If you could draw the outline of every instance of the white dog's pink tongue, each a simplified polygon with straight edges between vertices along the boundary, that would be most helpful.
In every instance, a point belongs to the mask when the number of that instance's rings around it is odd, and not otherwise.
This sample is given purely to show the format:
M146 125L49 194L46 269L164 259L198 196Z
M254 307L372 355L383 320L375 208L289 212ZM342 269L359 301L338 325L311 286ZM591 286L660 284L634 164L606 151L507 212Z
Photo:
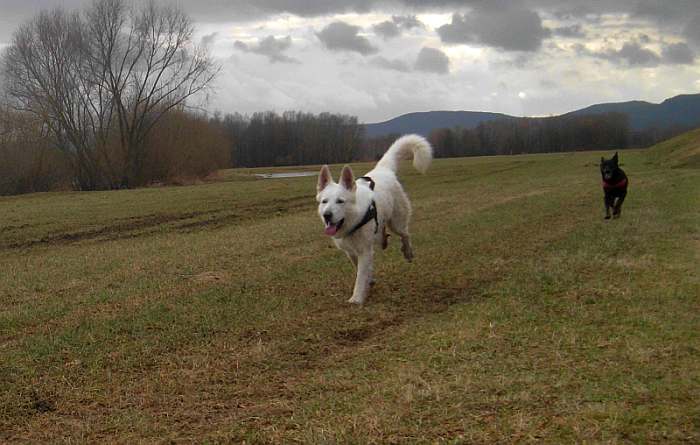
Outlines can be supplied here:
M325 229L325 234L329 236L332 236L336 234L337 232L337 226L334 224L329 224Z

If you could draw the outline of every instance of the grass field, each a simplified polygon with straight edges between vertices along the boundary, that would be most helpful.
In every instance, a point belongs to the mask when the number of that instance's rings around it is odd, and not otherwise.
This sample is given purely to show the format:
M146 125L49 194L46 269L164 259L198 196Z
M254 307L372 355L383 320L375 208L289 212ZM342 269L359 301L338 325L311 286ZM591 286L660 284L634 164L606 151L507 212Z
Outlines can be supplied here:
M415 207L412 229L416 259L411 265L402 259L396 237L376 261L376 284L365 307L348 306L354 275L350 262L324 236L314 208L315 178L256 180L249 170L227 170L221 180L203 185L108 192L38 194L0 199L0 442L82 443L224 442L243 443L507 443L511 442L696 443L700 442L700 193L700 169L664 169L641 151L624 151L620 157L632 182L621 220L604 221L598 162L601 153L588 153L438 160L424 177L404 165L400 176Z

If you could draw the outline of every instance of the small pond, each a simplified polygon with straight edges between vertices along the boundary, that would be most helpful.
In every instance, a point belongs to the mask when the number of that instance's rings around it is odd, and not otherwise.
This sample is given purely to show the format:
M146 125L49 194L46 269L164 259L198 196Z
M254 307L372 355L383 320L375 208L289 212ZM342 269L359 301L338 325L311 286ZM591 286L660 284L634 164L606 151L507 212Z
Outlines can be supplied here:
M255 174L255 176L266 179L270 179L289 178L300 177L313 176L319 174L316 172L284 172L282 173L271 173Z

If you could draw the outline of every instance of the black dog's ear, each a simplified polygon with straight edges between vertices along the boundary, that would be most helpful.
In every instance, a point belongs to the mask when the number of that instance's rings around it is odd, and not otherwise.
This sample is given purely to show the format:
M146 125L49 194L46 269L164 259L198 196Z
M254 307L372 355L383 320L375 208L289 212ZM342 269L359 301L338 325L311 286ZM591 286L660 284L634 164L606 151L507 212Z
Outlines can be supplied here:
M601 156L601 164L605 162L605 160L603 156Z
M618 161L618 153L616 152L612 159L612 161L616 163L617 165Z

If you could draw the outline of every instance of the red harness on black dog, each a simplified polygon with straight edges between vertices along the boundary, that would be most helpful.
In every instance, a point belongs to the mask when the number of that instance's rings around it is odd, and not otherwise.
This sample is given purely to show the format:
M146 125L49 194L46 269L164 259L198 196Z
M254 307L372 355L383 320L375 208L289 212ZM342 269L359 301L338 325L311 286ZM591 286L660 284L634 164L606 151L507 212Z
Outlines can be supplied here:
M617 183L613 184L609 183L604 180L602 181L602 185L604 189L613 189L622 188L626 186L627 184L627 178L623 178L622 180Z

